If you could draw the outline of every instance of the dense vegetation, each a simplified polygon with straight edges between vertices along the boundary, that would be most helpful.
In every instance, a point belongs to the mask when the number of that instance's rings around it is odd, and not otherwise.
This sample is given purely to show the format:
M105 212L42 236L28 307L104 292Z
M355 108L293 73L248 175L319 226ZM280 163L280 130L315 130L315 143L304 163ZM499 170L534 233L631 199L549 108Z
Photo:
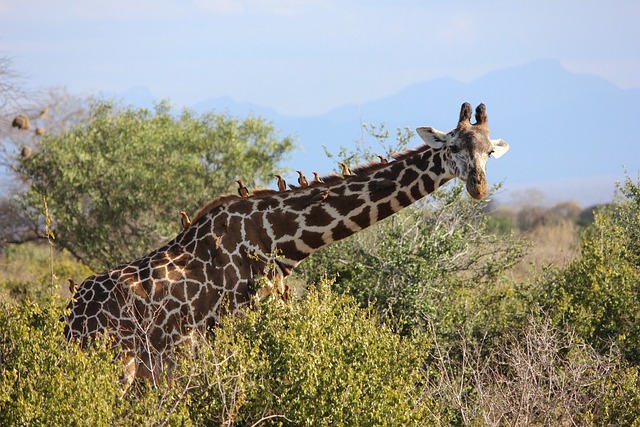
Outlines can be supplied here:
M15 169L20 179L29 186L22 202L28 207L26 211L44 215L44 197L54 221L58 245L70 251L93 269L99 270L142 256L151 248L159 246L175 234L179 228L179 211L186 211L192 214L215 196L228 192L239 178L245 179L245 185L253 186L272 180L273 174L279 172L277 165L294 146L290 137L279 138L271 124L260 118L250 117L240 120L219 114L196 115L185 110L177 117L171 113L168 103L159 103L153 112L145 109L120 108L112 102L98 101L91 105L88 119L66 131L44 136L28 157L23 157Z
M40 154L16 160L30 192L21 200L31 213L43 209L42 194L48 200L52 243L68 245L69 252L35 244L6 246L2 259L5 276L0 278L0 425L280 425L284 426L565 425L640 425L640 188L631 178L620 186L621 198L612 205L596 210L591 221L567 204L534 216L531 211L509 215L466 197L462 186L452 185L373 228L319 252L301 265L291 281L305 290L300 297L284 305L269 298L240 318L228 318L223 326L200 338L195 352L185 349L179 368L157 386L138 380L122 399L118 379L122 372L102 339L87 352L65 342L59 317L65 300L60 291L67 276L80 281L90 271L70 254L80 254L95 267L112 261L99 250L120 247L100 230L73 228L91 222L77 217L100 211L97 205L86 206L101 191L123 192L122 186L147 188L175 184L180 186L156 204L158 217L141 221L162 237L178 224L174 206L196 209L198 203L228 189L229 178L240 172L258 182L267 178L289 146L289 140L278 141L269 125L254 118L243 122L214 114L199 118L186 111L177 119L162 107L154 113L136 110L115 111L100 103L83 126L42 139ZM567 262L522 267L532 249L527 239L546 226L580 231L579 241ZM153 154L153 162L144 165L130 159L124 162L111 181L78 176L86 162L131 155L128 150ZM210 176L225 169L204 156L212 139L203 135L239 136L237 151L220 154L235 168L218 180ZM127 199L102 210L125 221L145 207ZM151 163L175 168L156 185ZM95 252L73 233L94 237ZM80 140L101 134L90 142L101 147L83 149ZM61 182L48 180L46 170L54 170ZM137 251L149 243L142 238L131 250ZM76 141L78 149L66 154L69 141ZM116 222L108 222L112 234L118 235ZM266 159L261 170L251 159Z

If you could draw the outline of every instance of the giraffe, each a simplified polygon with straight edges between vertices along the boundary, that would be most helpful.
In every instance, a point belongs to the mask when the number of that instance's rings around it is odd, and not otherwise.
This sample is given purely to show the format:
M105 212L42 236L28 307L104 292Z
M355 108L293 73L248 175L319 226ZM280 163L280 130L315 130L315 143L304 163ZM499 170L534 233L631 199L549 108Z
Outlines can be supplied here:
M175 363L174 350L182 343L189 343L193 333L200 333L217 324L223 315L236 313L254 299L273 293L286 295L287 289L284 280L300 262L321 248L358 232L412 204L455 177L464 181L471 198L482 199L489 189L484 172L488 156L501 157L510 147L502 139L490 140L486 108L482 103L476 108L475 123L471 124L472 106L464 102L455 129L447 133L428 127L420 127L416 131L425 143L416 149L399 154L386 163L376 162L355 169L342 178L334 174L312 182L305 188L297 187L291 191L255 190L252 194L226 195L211 201L192 218L191 224L164 246L139 259L86 279L76 290L64 316L66 338L86 345L95 335L107 331L125 367L123 379L125 390L137 376L156 380L165 366ZM267 284L260 288L260 280Z

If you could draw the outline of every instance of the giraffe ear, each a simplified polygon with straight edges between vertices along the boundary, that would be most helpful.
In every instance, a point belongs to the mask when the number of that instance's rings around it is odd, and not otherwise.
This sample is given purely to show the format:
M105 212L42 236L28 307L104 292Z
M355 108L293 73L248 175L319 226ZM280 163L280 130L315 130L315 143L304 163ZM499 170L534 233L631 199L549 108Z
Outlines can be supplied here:
M509 150L509 144L505 141L501 139L493 139L495 140L490 140L493 150L492 148L491 156L495 158L499 158Z
M440 148L446 143L447 139L447 134L431 127L419 127L415 130L427 145L433 148Z

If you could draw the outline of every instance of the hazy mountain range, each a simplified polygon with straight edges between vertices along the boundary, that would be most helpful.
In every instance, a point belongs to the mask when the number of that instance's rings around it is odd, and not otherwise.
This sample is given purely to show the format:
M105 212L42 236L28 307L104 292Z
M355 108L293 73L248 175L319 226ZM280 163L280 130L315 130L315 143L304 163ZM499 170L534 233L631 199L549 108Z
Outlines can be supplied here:
M469 101L475 106L482 101L487 105L492 137L504 139L510 143L512 150L499 160L489 160L488 169L489 182L504 182L504 190L498 198L503 201L526 198L522 191L528 188L538 188L548 196L549 202L574 199L586 206L612 199L615 181L623 178L625 170L636 179L640 170L640 147L634 126L638 121L636 107L640 105L640 89L622 89L599 77L570 73L555 61L539 61L490 73L469 83L444 78L413 85L393 95L359 105L345 105L321 115L302 117L283 116L272 108L237 102L227 97L210 99L189 107L199 112L214 110L240 116L251 113L270 119L283 135L296 135L299 149L283 164L292 170L301 169L310 175L313 170L325 175L337 167L325 155L323 145L336 154L340 146L353 147L362 134L361 123L384 124L393 137L396 128L430 126L447 131L455 126L461 102ZM145 87L136 87L120 95L126 103L141 106L152 105L154 97ZM420 144L419 137L414 137L411 147Z

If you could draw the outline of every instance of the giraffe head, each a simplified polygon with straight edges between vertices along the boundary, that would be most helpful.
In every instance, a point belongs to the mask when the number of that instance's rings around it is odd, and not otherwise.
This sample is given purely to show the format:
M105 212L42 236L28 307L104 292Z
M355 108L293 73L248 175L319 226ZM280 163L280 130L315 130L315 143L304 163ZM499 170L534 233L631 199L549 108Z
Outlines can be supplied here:
M455 129L446 133L430 127L417 127L417 132L427 145L435 149L443 150L442 158L446 168L451 171L452 175L459 178L466 183L466 189L471 196L476 199L483 199L488 194L488 185L486 179L486 163L490 155L497 159L509 150L509 145L501 139L489 139L488 119L485 105L481 104L476 108L475 123L471 124L472 108L469 103L464 103L461 108L459 120Z

